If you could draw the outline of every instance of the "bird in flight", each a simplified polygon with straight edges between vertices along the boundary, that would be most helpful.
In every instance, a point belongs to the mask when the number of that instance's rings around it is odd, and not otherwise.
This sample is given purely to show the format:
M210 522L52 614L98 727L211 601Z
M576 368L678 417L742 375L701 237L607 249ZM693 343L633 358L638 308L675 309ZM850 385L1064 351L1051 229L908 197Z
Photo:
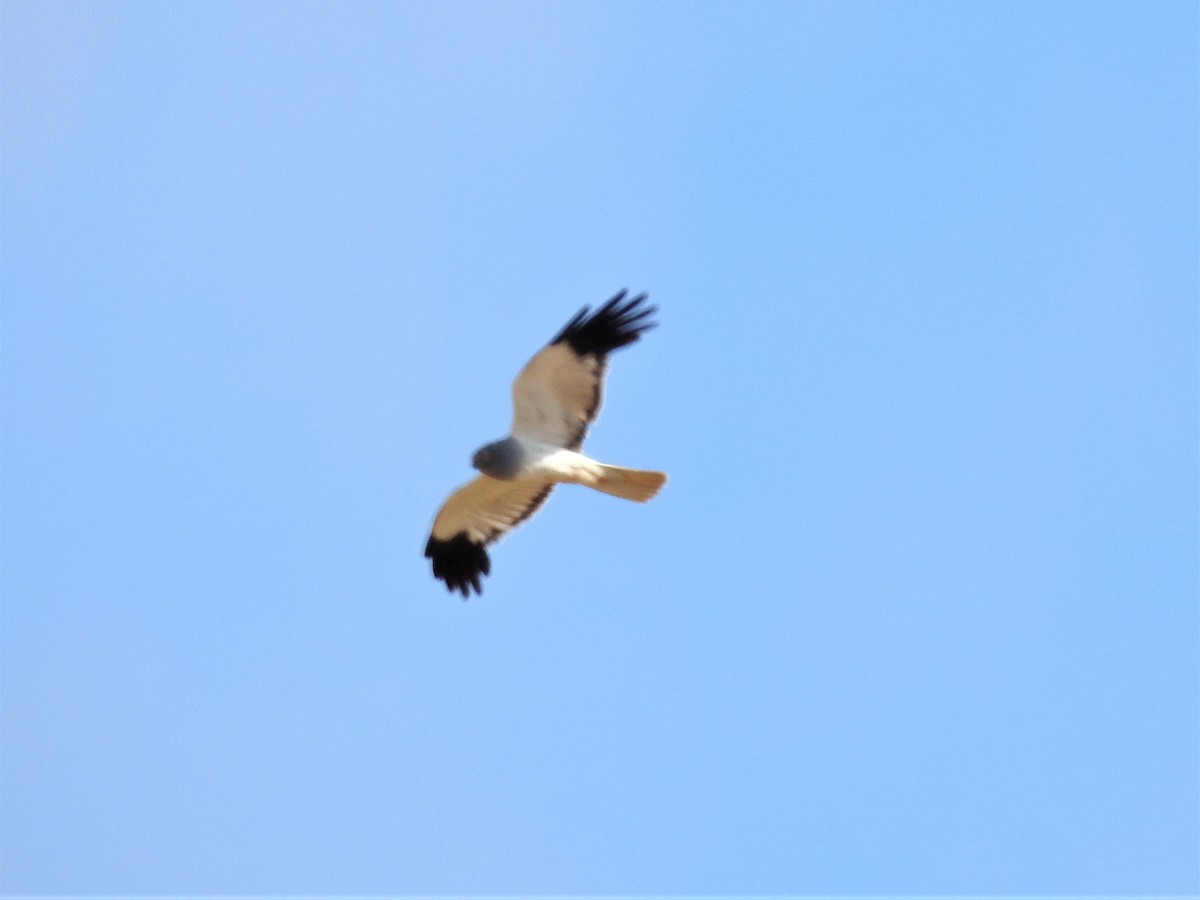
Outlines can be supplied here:
M436 516L424 555L432 561L433 575L468 599L472 590L482 594L481 577L490 573L490 561L486 547L538 511L557 483L579 484L622 498L645 503L659 491L667 478L664 473L611 466L596 461L580 453L589 425L598 417L608 353L633 343L657 323L648 321L657 308L645 305L645 293L627 300L624 289L593 313L586 306L521 370L512 386L514 412L510 436L483 446L473 455L472 464L482 474L450 495Z

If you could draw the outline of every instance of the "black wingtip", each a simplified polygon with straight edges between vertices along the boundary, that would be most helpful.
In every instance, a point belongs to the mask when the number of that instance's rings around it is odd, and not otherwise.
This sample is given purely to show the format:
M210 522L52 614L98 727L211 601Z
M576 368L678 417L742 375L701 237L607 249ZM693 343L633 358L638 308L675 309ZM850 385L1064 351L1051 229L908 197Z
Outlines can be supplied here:
M585 307L571 319L551 341L551 345L565 341L577 355L591 354L602 358L608 353L637 341L643 333L656 325L650 318L658 309L654 306L644 304L648 294L642 293L626 301L628 291L624 288L589 316L590 307Z
M472 542L464 531L447 540L439 540L431 534L423 556L432 560L433 575L444 581L449 591L460 591L464 599L469 599L472 589L477 594L482 594L481 577L490 574L490 560L483 544Z

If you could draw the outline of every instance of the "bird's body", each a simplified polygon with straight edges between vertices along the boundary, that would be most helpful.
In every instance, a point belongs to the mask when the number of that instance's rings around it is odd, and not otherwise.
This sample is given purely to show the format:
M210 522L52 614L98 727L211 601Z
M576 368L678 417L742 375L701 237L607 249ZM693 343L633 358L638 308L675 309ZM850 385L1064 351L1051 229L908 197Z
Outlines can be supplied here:
M647 321L654 307L641 307L645 294L624 302L624 290L589 317L586 306L522 370L513 385L514 416L511 435L480 448L471 461L482 475L453 493L435 519L424 555L432 560L434 575L467 598L472 588L481 593L480 577L490 572L490 561L485 547L534 513L558 483L580 484L619 497L643 502L653 497L667 480L664 473L610 466L580 453L587 430L598 414L608 353L638 340L653 324Z

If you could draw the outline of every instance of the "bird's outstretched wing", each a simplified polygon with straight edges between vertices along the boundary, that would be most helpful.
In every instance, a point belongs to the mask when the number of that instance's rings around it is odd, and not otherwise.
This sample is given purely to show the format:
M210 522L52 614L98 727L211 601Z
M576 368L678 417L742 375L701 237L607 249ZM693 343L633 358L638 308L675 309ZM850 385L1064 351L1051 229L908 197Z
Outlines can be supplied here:
M464 598L469 597L471 589L481 594L481 577L490 573L490 561L485 547L531 516L545 501L553 489L554 484L535 480L505 481L482 475L455 491L446 501L436 517L424 556L432 560L433 576L444 581L449 591L460 590Z
M656 323L648 321L656 307L643 305L647 295L641 294L627 301L624 289L589 316L590 308L585 306L522 370L513 384L514 417L512 435L574 450L581 448L589 426L597 417L602 397L602 385L608 353L634 342Z

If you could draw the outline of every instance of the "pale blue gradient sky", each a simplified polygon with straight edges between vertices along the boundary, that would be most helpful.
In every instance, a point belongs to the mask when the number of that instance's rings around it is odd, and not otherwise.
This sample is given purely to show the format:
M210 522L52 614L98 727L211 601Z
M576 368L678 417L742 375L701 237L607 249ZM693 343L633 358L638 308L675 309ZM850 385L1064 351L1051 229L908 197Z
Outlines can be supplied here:
M7 3L2 7L2 595L0 643L0 889L10 895L260 893L1158 894L1199 892L1197 480L1197 10L1194 3L581 4ZM669 471L667 490L644 508L570 487L495 551L484 597L463 604L433 581L420 552L435 508L469 473L469 453L507 428L511 377L573 312L624 287L651 292L662 326L613 360L606 408L587 447L602 460Z

